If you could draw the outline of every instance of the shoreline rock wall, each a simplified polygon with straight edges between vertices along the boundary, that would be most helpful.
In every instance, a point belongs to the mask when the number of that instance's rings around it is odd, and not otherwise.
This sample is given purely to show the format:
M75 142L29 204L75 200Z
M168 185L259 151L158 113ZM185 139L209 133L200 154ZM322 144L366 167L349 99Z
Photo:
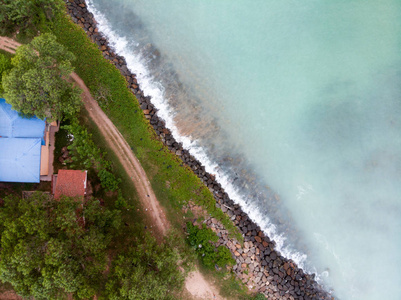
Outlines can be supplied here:
M258 225L254 223L240 207L232 201L219 183L215 181L214 177L205 171L205 167L177 142L163 121L158 117L156 108L151 102L150 97L146 97L140 88L136 79L136 75L131 73L128 68L124 57L118 55L109 45L107 39L98 30L96 21L91 13L87 10L85 0L66 0L68 12L73 22L82 27L89 37L99 48L102 52L103 56L118 68L122 75L126 78L128 87L136 97L145 116L163 143L174 153L197 175L213 194L216 201L216 207L220 208L233 222L244 236L244 243L243 247L238 241L229 238L227 230L214 218L204 220L208 227L213 229L219 237L218 245L226 245L231 252L236 261L233 270L237 275L249 288L262 293L269 299L297 299L301 300L314 299L333 299L314 279L314 275L306 274L292 261L283 257L275 249L275 243L265 236Z

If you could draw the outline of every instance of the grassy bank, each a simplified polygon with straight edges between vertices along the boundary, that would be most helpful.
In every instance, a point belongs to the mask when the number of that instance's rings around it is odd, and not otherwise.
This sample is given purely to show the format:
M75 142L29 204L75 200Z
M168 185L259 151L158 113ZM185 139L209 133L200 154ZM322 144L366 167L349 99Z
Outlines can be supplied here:
M222 212L215 207L215 200L210 192L190 169L182 165L182 161L169 151L158 139L150 124L144 117L137 100L127 87L126 80L114 66L104 58L96 45L92 43L81 28L71 22L67 16L62 15L55 19L51 31L57 36L57 40L75 54L77 59L74 64L77 73L84 81L93 95L96 95L99 88L106 90L109 96L109 103L105 112L123 135L140 161L147 174L158 199L166 209L169 218L175 227L180 227L182 223L181 210L182 205L190 201L203 206L213 216L222 221L226 227L240 239L239 231Z

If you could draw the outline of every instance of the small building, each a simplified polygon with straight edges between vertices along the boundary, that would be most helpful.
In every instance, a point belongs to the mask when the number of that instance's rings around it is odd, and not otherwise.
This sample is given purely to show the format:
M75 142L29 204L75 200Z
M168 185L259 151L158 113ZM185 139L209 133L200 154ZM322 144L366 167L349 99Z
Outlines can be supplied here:
M0 182L21 182L40 183L41 153L41 146L45 143L44 138L46 122L35 117L29 118L22 118L16 111L12 110L11 105L6 103L4 99L0 99Z
M11 105L5 102L5 99L0 99L0 182L12 182L39 183L41 180L50 182L53 169L54 135L58 128L56 121L50 124L35 117L29 118L25 118L20 116L17 111L13 110Z
M57 200L62 196L73 197L78 197L83 199L86 194L87 184L87 171L79 170L66 170L60 169L58 175L54 174L52 183L53 189L54 199Z

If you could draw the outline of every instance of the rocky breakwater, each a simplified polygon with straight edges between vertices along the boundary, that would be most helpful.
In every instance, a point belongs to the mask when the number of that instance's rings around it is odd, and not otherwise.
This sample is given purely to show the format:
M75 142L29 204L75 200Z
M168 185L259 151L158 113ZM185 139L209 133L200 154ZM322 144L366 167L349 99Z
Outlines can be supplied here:
M128 88L134 93L145 116L163 143L173 152L197 175L213 194L218 208L222 209L245 236L243 245L237 240L229 238L227 230L214 218L205 219L206 224L216 232L219 237L218 245L226 245L237 262L233 270L243 282L247 284L249 288L261 292L269 299L334 299L314 280L314 275L306 274L292 261L282 256L275 249L275 243L265 236L260 227L252 221L242 209L231 200L228 195L214 177L205 171L205 167L175 140L169 129L165 127L165 122L158 117L157 110L151 102L151 98L144 95L137 82L136 75L131 73L128 68L124 57L118 55L110 46L106 38L99 32L96 21L93 16L88 10L84 0L66 0L67 8L73 22L81 26L93 42L96 43L105 58L115 65L126 79Z

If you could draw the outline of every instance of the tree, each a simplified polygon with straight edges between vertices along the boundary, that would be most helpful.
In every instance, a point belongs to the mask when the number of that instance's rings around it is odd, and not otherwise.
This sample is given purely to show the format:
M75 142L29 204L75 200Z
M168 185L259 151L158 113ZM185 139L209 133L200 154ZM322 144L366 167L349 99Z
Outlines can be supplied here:
M159 245L154 238L147 236L145 241L132 247L124 254L119 255L115 260L106 286L107 299L116 300L127 299L131 300L164 299L176 299L171 296L171 291L178 290L182 287L186 275L178 269L178 261L185 263L186 257L180 255L173 240L171 240Z
M53 18L56 13L61 12L63 8L62 1L56 0L0 0L0 27L2 30L2 34L9 32L13 32L18 29L21 31L25 31L30 30L32 34L36 34L38 30L46 28L45 23Z
M82 299L91 297L99 290L100 281L107 264L107 254L105 250L110 243L113 233L119 226L120 222L119 213L101 207L98 201L92 199L85 202L82 207L74 198L63 198L57 201L51 200L47 194L36 191L31 197L24 199L14 196L9 196L4 199L4 206L0 208L0 281L11 283L17 293L25 297L33 297L37 299L55 299L62 298L67 293L71 293L77 298ZM83 216L85 219L85 223L80 222Z
M51 34L43 34L33 40L30 44L21 46L17 49L15 57L12 58L12 69L4 74L2 78L2 84L5 92L4 95L7 102L12 105L14 109L29 117L35 115L41 119L47 118L51 120L61 119L63 115L73 115L80 109L80 90L67 81L73 69L71 61L75 59L74 55L57 42L55 36Z

